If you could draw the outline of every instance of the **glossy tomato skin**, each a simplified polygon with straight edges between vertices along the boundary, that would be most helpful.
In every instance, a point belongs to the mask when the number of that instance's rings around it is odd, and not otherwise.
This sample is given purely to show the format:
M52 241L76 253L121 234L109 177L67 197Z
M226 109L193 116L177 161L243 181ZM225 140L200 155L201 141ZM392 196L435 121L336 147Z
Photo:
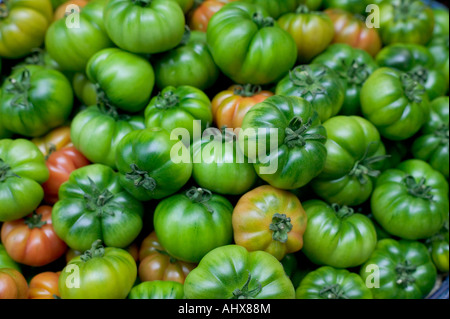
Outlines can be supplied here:
M49 178L42 186L44 191L44 199L46 203L55 204L59 198L58 194L60 186L69 179L70 173L79 168L89 165L90 163L84 156L84 155L73 146L69 146L50 154L46 162L47 167L50 173Z
M89 0L67 0L69 1L65 1L54 10L53 21L55 21L61 19L65 17L68 10L69 13L80 12L83 7L88 4ZM74 5L78 7L73 7ZM71 9L73 8L78 8L76 9ZM72 10L76 10L77 11L72 11Z
M281 263L275 257L268 253L261 251L249 252L243 247L236 245L226 245L215 249L208 253L201 261L197 267L187 276L184 286L185 297L189 299L295 299L295 290Z
M139 264L138 273L139 277L142 282L149 281L167 281L178 282L184 285L185 278L196 266L196 264L183 262L169 255L161 245L156 235L155 231L154 231L144 239L139 250Z
M22 274L18 271L14 269L6 268L2 268L0 271L0 299L28 299L28 284L26 280Z
M196 141L192 144L193 178L198 185L213 192L224 195L241 195L250 189L255 183L258 178L252 163L247 160L236 143L237 137L233 131L225 129L221 131L215 128L205 130L202 138ZM210 176L214 176L213 180Z
M60 66L62 70L77 72L85 72L86 66L89 59L97 52L106 48L113 47L113 44L109 38L104 27L103 10L109 0L91 0L82 10L79 16L79 27L73 27L70 23L66 25L66 19L61 19L53 23L49 28L46 35L45 45L47 50L50 55ZM74 47L73 43L78 43Z
M172 49L180 43L184 32L185 24L185 19L184 14L180 6L174 1L156 0L139 3L131 0L112 0L108 2L104 12L105 27L110 38L121 49L135 53L150 54L164 52ZM128 24L129 19L133 20L133 24ZM147 32L139 32L143 29L148 30ZM123 25L128 25L125 31Z
M194 5L195 0L172 0L178 3L182 9L184 13L187 13Z
M104 164L116 169L116 149L118 144L125 135L137 129L145 128L143 116L132 116L121 114L116 110L107 108L100 106L90 106L76 115L73 119L71 125L71 140L74 145L87 159L93 163Z
M156 81L158 88L163 89L168 86L192 86L200 89L205 90L213 86L216 82L219 76L219 70L214 61L206 42L206 34L199 31L192 31L186 30L183 39L179 45L170 51L154 56L153 63L155 67Z
M354 206L359 205L368 200L373 190L375 178L379 174L382 167L385 154L385 149L384 145L380 139L380 134L373 124L361 117L357 116L336 116L325 122L323 126L326 130L328 135L328 139L325 145L327 150L327 156L324 168L320 174L311 183L312 188L318 196L330 203L335 203L341 205ZM348 136L352 136L351 140Z
M376 63L381 67L390 67L410 74L414 80L418 82L426 89L430 101L445 94L448 90L448 82L442 69L438 69L431 51L429 51L427 47L415 44L393 44L383 48L376 57Z
M66 242L69 247L81 251L87 250L95 240L99 239L109 246L124 248L130 245L137 236L142 228L143 204L136 200L120 186L118 174L109 167L101 164L93 164L75 170L70 176L69 180L60 187L59 200L53 208L52 214L53 226L58 236Z
M256 172L261 178L273 186L282 189L294 189L304 186L320 173L324 166L327 153L325 145L327 138L327 133L321 122L317 113L309 102L301 98L277 95L267 99L250 109L244 118L242 130L239 134L239 146L243 152L254 164ZM267 157L260 154L270 153Z
M12 132L28 137L37 137L45 134L51 129L62 125L69 117L71 113L73 105L73 92L70 83L64 75L58 71L47 69L41 66L30 65L25 67L15 69L9 78L4 83L2 90L3 91L0 102L0 117L5 127Z
M45 135L40 137L33 138L31 141L38 147L47 159L51 152L59 151L63 148L71 145L70 130L70 126L65 125L54 129Z
M191 142L194 136L194 132L201 132L212 124L213 118L211 107L211 102L208 96L198 88L190 86L181 86L177 87L169 86L163 89L158 95L152 98L145 110L145 124L147 128L155 128L159 127L164 129L170 133L177 129L186 129L189 133Z
M212 16L220 10L225 4L237 0L207 0L203 1L189 13L188 18L189 26L191 30L206 32L210 20Z
M34 144L28 140L22 139L4 139L0 141L0 221L9 221L21 218L29 214L38 207L43 198L44 194L43 190L40 184L44 183L49 177L49 172L45 164L44 156Z
M285 77L277 84L275 92L277 95L296 96L304 99L311 103L313 107L318 113L321 123L339 113L343 105L345 98L345 88L343 83L336 72L324 65L318 64L309 64L307 65L301 65L296 67Z
M21 270L20 265L11 258L8 254L3 244L0 244L0 269L3 268L7 268L14 269L19 271Z
M296 290L296 299L372 299L372 292L367 287L360 276L345 269L338 269L328 266L323 266L307 274L300 283L299 287Z
M388 67L383 67L378 69L367 79L362 88L361 93L361 107L363 115L376 126L382 136L389 140L400 141L411 137L418 132L425 123L430 113L430 105L428 95L424 87L407 74Z
M331 45L322 53L312 61L312 63L323 64L336 72L340 78L345 84L345 97L344 102L339 114L344 115L361 115L360 96L361 89L366 80L378 67L373 58L368 53L361 49L353 48L347 44L338 43Z
M52 206L39 206L36 212L23 219L20 219L3 223L1 230L1 239L8 253L15 261L25 265L37 267L46 265L56 260L66 252L67 246L56 234L52 225Z
M449 80L449 35L438 35L433 37L427 45L428 48L433 56L434 60L435 60L436 68L444 72L447 84Z
M92 83L97 84L109 103L120 109L131 113L135 113L143 110L148 103L154 87L155 77L153 68L147 60L137 55L115 48L108 48L95 53L89 60L86 69L87 76Z
M177 282L167 281L147 281L149 282L144 282L132 288L129 295L128 294L128 299L184 299L184 288L183 284Z
M89 80L85 74L85 73L78 72L73 75L72 81L72 85L74 90L74 94L76 97L83 105L88 106L96 105L98 101L97 89L96 85Z
M375 251L369 259L361 268L360 275L365 282L369 282L373 284L374 274L374 265L379 268L378 276L379 280L377 287L371 288L374 299L421 299L427 296L434 286L437 278L437 273L426 247L422 242L414 241L387 239L383 239L378 242Z
M244 0L244 2L250 3L254 4L263 8L267 11L269 15L275 19L279 18L281 16L286 13L295 11L299 5L299 0L272 1L270 0Z
M221 128L225 126L231 129L236 129L241 128L243 119L247 112L255 105L274 95L271 91L262 90L260 86L246 85L233 85L227 89L219 93L212 99L212 109L214 120L216 127Z
M20 58L32 52L33 49L41 46L44 41L47 29L52 21L52 8L50 0L11 0L6 3L2 3L2 16L0 19L0 56L12 59Z
M378 179L371 200L371 204L372 212L375 218L382 227L391 234L405 239L416 240L428 238L438 232L442 227L448 217L449 201L448 196L449 188L448 183L442 174L434 169L427 163L421 160L414 159L410 159L403 162L394 169L386 170Z
M82 255L71 260L63 270L59 279L59 290L62 299L125 299L128 295L137 277L137 268L136 263L131 255L126 251L122 249L113 247L103 247L93 243L93 247ZM74 268L78 277L74 280Z
M356 14L365 14L366 5L365 1L357 0L324 0L323 2L323 6L328 9L338 9L343 10Z
M233 211L232 219L234 238L236 244L244 247L249 251L261 250L270 253L280 261L288 254L299 251L303 246L303 235L305 231L307 223L307 218L306 213L297 197L288 191L280 190L268 185L264 185L249 191L240 198Z
M437 233L428 239L426 241L427 246L431 255L433 262L439 272L444 273L448 273L449 269L449 223L447 219L442 229Z
M155 231L161 244L170 255L180 260L192 263L198 263L208 252L217 247L232 243L232 216L233 207L229 200L222 196L214 194L205 189L193 187L186 192L174 195L163 200L157 205L154 215L154 223Z
M337 268L349 268L359 266L365 262L371 255L377 243L377 235L376 230L371 220L366 216L360 213L356 213L352 208L333 204L331 205L320 200L307 200L303 205L308 218L308 222L304 236L304 246L302 250L308 259L319 265L326 265Z
M334 34L333 43L345 43L355 48L358 48L364 50L374 57L382 49L382 41L376 28L370 28L366 26L366 21L362 19L358 16L341 9L329 9L325 11L332 21L334 26Z
M60 272L43 272L36 275L30 280L29 285L29 290L28 299L59 299L60 297L58 285L60 274Z
M449 177L449 139L448 135L449 127L449 96L437 98L431 102L431 109L430 118L421 129L420 134L414 141L412 145L412 152L415 158L423 160L427 162L435 169L439 171L448 179Z
M298 52L298 63L309 63L316 56L325 50L333 40L334 34L334 28L332 20L324 13L319 11L309 11L306 5L300 7L297 11L284 14L277 21L281 28L282 28L291 34L296 43Z
M188 155L187 161L182 161L178 162L173 160L172 155L173 149L180 147L183 153L188 153L187 149L181 141L171 140L169 133L161 128L152 128L150 129L137 130L126 135L120 142L117 147L116 156L116 162L119 174L120 183L129 194L141 201L147 201L153 199L160 199L171 195L177 192L187 183L191 176L192 172L192 164Z
M295 64L297 57L297 50L295 42L289 33L279 27L274 19L270 17L262 7L253 4L241 2L232 2L223 7L210 21L207 32L207 42L215 62L222 72L238 84L267 84L277 81L287 73ZM235 49L230 51L231 46Z
M405 43L426 44L430 39L434 29L434 15L431 8L421 1L413 0L404 1L400 0L396 0L392 1L384 1L379 5L380 11L380 34L383 44L387 45L400 42Z

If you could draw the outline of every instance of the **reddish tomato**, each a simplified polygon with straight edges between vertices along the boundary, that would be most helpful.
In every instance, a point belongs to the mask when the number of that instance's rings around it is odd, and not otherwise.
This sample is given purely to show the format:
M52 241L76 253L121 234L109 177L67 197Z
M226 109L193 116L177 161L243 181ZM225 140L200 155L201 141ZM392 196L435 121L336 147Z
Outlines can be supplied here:
M347 12L347 11L335 8L337 9L328 9L324 11L326 12L333 22L335 30L335 35L332 43L344 43L356 48L364 50L373 56L374 56L382 49L382 41L376 28L368 28L365 22L364 17Z
M232 2L237 0L208 0L201 2L201 4L191 11L188 18L189 24L190 29L198 31L206 32L209 21L213 15L217 12L227 3Z
M70 0L66 2L57 7L54 13L54 21L58 20L64 17L65 17L68 8L67 7L71 5L75 5L79 7L80 10L82 8L90 1L86 0ZM72 13L70 10L69 13Z
M27 282L23 276L20 272L14 269L2 268L0 271L0 299L27 299L28 295L28 286Z
M44 272L37 275L32 278L29 284L29 288L28 299L60 299L58 284L59 279L60 275L60 272Z
M46 135L42 137L37 138L33 138L31 141L40 149L44 156L48 156L51 152L59 150L66 146L70 146L71 144L70 130L70 126L62 126L55 129L50 132Z
M1 240L7 252L13 260L19 263L35 267L47 265L60 257L66 252L67 246L56 234L52 225L52 206L40 206L37 210L25 218L7 222L2 225L1 232Z
M215 123L218 128L225 126L232 129L241 128L243 119L247 112L255 105L265 100L269 97L275 95L269 91L262 91L259 86L245 85L247 86L237 85L233 85L228 89L216 95L212 101L212 109Z
M44 190L44 199L47 203L52 204L56 203L58 200L58 194L60 186L69 179L70 173L77 169L90 164L83 154L74 147L70 146L49 154L46 164L49 171L49 178L42 186Z
M160 244L154 231L150 235L145 238L141 245L139 253L139 257L141 261L138 270L140 281L153 281L157 280L178 282L183 284L187 275L197 266L194 264L188 263L177 260L169 255Z

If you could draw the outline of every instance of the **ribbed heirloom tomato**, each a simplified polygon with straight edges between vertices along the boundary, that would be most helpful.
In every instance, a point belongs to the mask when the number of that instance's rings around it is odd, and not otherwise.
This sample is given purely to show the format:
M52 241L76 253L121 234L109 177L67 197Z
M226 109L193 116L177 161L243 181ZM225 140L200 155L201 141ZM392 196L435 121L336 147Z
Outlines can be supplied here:
M58 287L60 272L53 272L47 271L49 272L43 272L36 275L30 280L29 285L29 294L28 299L60 299L59 287Z
M0 268L0 299L28 299L28 284L26 280L22 274L18 271L14 269L6 268Z

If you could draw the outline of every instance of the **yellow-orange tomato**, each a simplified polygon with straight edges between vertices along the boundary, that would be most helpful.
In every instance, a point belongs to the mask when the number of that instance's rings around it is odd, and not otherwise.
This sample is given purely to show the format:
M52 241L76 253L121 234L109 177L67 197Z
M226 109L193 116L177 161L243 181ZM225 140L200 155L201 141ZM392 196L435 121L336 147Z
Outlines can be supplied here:
M44 272L34 276L31 280L29 284L29 290L28 299L59 299L60 297L58 285L59 277L61 272Z
M187 275L196 267L196 264L187 263L177 260L169 255L160 244L154 231L151 234L144 239L140 247L139 256L140 262L138 271L140 280L143 281L153 281L157 280L178 282L183 284Z
M324 11L330 17L334 24L335 34L332 43L344 43L356 48L364 50L374 57L382 49L382 41L376 28L368 28L364 20L362 20L359 16L340 9L328 9Z
M64 17L68 11L69 7L67 6L74 5L78 6L80 10L90 1L88 0L69 0L61 5L55 10L54 15L54 21L58 20ZM72 13L71 11L68 12Z
M20 272L14 269L4 268L0 268L0 299L28 299L28 285L26 280Z
M299 251L303 246L303 235L306 229L307 221L307 215L299 199L292 193L288 191L275 188L269 185L263 185L248 192L241 197L235 207L232 216L232 222L234 234L234 239L236 244L244 247L249 251L255 251L260 250L268 252L280 260L287 254Z
M247 112L255 105L264 101L269 97L275 95L269 91L262 91L260 87L249 85L244 86L238 85L232 85L229 89L219 93L212 99L212 110L215 124L219 129L225 126L228 128L236 129L241 127L243 119Z
M191 11L188 18L189 24L190 29L198 31L206 32L209 22L213 15L217 12L227 3L232 2L237 0L205 0L201 4Z
M37 138L33 138L31 141L37 146L46 157L52 152L57 151L64 147L72 145L71 144L70 130L70 126L62 126L53 130L46 135L42 137Z
M56 234L53 228L52 221L52 206L40 206L37 210L25 218L6 222L2 225L1 232L1 240L9 256L18 263L37 267L46 265L54 261L63 255L67 249L67 245Z

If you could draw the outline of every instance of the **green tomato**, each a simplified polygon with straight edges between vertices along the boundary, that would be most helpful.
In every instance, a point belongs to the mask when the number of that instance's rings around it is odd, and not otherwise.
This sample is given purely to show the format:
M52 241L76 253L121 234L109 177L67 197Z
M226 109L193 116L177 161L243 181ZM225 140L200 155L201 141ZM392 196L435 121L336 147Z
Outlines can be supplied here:
M184 284L184 290L186 298L191 299L295 299L295 290L281 263L272 255L263 251L248 252L245 248L237 245L227 245L215 249L208 253L200 262L198 266L189 273Z
M170 255L179 260L192 263L198 263L207 253L215 248L226 245L231 244L233 239L232 218L233 207L229 200L222 196L212 193L208 190L200 188L193 187L184 193L177 194L162 200L155 209L153 223L156 234L161 244Z
M385 67L378 69L367 79L362 88L361 93L361 102L362 112L365 117L376 126L382 136L390 140L399 141L407 139L411 137L418 132L428 119L430 112L430 105L428 95L424 87L413 79L409 74L389 68Z
M444 225L442 229L437 233L428 239L427 238L426 243L430 252L433 262L439 271L443 273L449 273L449 221L447 220Z
M213 123L213 118L211 106L211 102L208 96L201 90L191 86L182 86L176 87L168 86L161 91L158 95L152 98L145 110L145 123L147 128L155 128L159 127L164 129L170 133L174 132L178 129L185 129L189 134L189 141L185 141L189 144L193 140L194 134L199 134Z
M171 281L163 281L157 280L155 281L150 281L144 282L132 288L128 296L128 299L184 299L184 287L182 283Z
M323 266L307 274L300 283L299 287L296 290L296 299L373 299L372 293L369 288L368 289L360 276L345 269L338 269L328 266Z
M10 77L3 83L0 105L0 118L4 127L10 131L28 137L38 137L43 135L52 129L61 126L69 117L72 111L73 103L73 91L70 83L64 75L58 71L45 68L41 66L28 65L14 70Z
M335 203L340 205L355 206L362 204L369 198L372 192L375 179L379 174L386 156L384 145L380 139L380 134L373 124L361 117L357 116L337 116L325 121L324 126L328 134L328 139L325 145L327 150L327 155L324 168L320 174L313 180L311 185L316 194L330 203Z
M115 48L108 48L98 52L90 58L87 65L86 74L90 81L97 85L102 93L98 94L113 105L127 112L138 112L144 109L149 102L153 90L155 79L153 68L147 60L137 55Z
M382 41L385 45L396 43L412 43L425 45L430 39L433 33L434 25L434 17L433 10L420 0L393 0L391 1L384 1L379 4L380 28L379 30Z
M59 280L59 290L62 299L125 299L128 295L137 277L137 268L136 263L131 255L125 250L119 248L109 247L103 248L97 240L92 244L92 248L83 254L72 259L66 266L61 273Z
M327 9L332 8L336 8L344 10L355 14L364 15L366 14L366 1L362 0L324 0L324 7Z
M170 50L177 46L181 42L185 28L185 16L179 4L174 1L158 0L110 0L107 5L104 11L104 21L107 32L112 41L120 48L134 53L151 54L163 52Z
M40 184L46 182L49 177L49 172L45 163L45 159L41 151L31 141L23 139L2 139L0 142L0 221L9 221L19 219L33 212L40 204L44 196L44 192Z
M435 23L433 33L433 37L437 35L443 35L448 37L449 35L449 10L445 8L434 8L433 11Z
M96 105L98 101L97 90L97 86L88 79L84 73L79 72L74 75L72 81L72 86L74 90L74 93L77 98L83 105L88 106Z
M393 44L383 48L376 57L376 63L381 67L388 67L396 69L400 71L406 72L411 75L412 79L421 84L426 90L430 100L434 99L445 94L448 90L448 82L443 71L438 69L433 56L427 47L415 44Z
M298 267L298 262L295 253L292 253L285 255L281 261L280 259L281 264L282 264L287 276L291 278L294 274Z
M188 13L193 7L195 2L194 0L171 0L178 3L182 9L184 13Z
M335 72L326 66L319 64L311 64L307 65L301 65L296 67L285 77L277 84L275 93L278 95L295 96L303 98L312 104L313 108L318 112L320 120L323 122L339 113L343 105L345 97L345 91L344 84Z
M261 85L276 82L286 75L294 65L297 59L297 48L294 40L288 32L279 27L275 20L269 16L263 8L257 5L239 1L226 4L223 8L212 17L209 23L207 33L207 42L215 62L225 75L240 84L257 84Z
M251 108L245 116L242 125L242 130L239 135L239 146L243 152L254 165L256 172L260 178L277 188L294 190L307 184L322 171L327 155L325 144L327 139L327 133L320 120L317 112L308 101L302 98L277 95L267 99Z
M62 70L78 72L84 72L89 59L97 52L103 49L114 46L106 33L103 23L103 10L106 4L110 0L91 0L83 9L79 16L79 23L76 23L77 19L69 22L65 19L61 19L52 23L47 32L45 42L46 49L50 55L60 66Z
M300 4L303 4L307 6L310 10L314 11L320 9L320 8L322 5L323 0L299 0Z
M367 79L378 67L373 58L366 51L352 47L346 44L341 44L337 43L331 45L322 53L313 60L312 63L317 64L322 64L335 71L344 83L345 89L345 97L343 105L340 111L340 115L360 115L361 111L360 94L362 86Z
M108 246L123 248L128 247L138 235L142 228L143 204L132 197L120 184L118 174L109 167L101 164L92 164L73 171L68 181L61 186L59 192L59 200L54 206L52 212L52 221L55 233L73 249L81 251L87 250L95 240L100 239Z
M21 270L20 265L11 258L8 254L4 246L0 242L0 269L5 268L14 269L20 272Z
M189 152L182 142L172 138L168 132L160 128L153 128L134 131L126 135L120 142L117 147L116 154L116 162L119 173L121 185L134 197L141 201L148 201L152 199L161 199L177 192L187 183L192 174L192 164L190 160ZM182 154L188 154L187 158L177 161L174 156L176 150L181 151Z
M440 70L444 73L446 82L448 87L449 79L449 35L438 35L433 37L427 46L434 58L436 67L435 68Z
M32 50L42 45L46 36L46 32L53 19L53 12L51 4L49 0L35 0L31 1L23 0L9 0L1 2L0 25L0 56L12 59L20 58L32 52Z
M284 0L280 1L266 0L243 0L243 2L251 3L260 6L265 9L268 13L271 18L277 19L284 14L291 12L293 12L297 9L300 4L301 0Z
M427 163L421 160L411 159L403 162L394 169L387 170L380 175L377 181L370 203L374 217L381 226L391 234L406 239L413 240L424 239L433 235L439 231L448 217L449 205L449 200L448 196L449 188L448 183L442 174L434 169Z
M352 208L335 204L330 205L320 200L310 200L303 203L308 219L306 230L304 236L304 245L302 250L307 257L316 264L331 266L337 268L347 268L359 266L365 262L370 256L375 248L377 241L377 237L376 230L371 220L366 216L360 213L356 213Z
M193 177L195 181L199 186L220 194L227 195L240 195L248 191L255 183L258 178L252 163L248 162L238 146L236 142L236 135L225 129L221 132L217 129L208 129L204 134L205 137L197 141L192 145L193 161ZM209 131L210 135L205 136Z
M436 282L437 276L437 272L425 245L419 242L403 240L397 241L393 239L384 239L379 241L374 252L367 262L361 268L360 273L363 280L368 283L372 292L374 299L421 299L425 297L430 293Z
M206 42L206 33L198 31L190 31L186 29L185 34L181 42L176 48L161 54L153 56L156 76L156 83L158 88L162 89L168 86L192 86L204 90L213 86L216 82L219 76L219 70L214 61Z
M431 113L429 119L422 128L420 132L420 136L415 139L412 145L412 152L414 157L428 162L432 167L440 172L448 179L449 177L449 96L437 98L431 102Z
M143 128L144 124L144 116L129 116L124 114L120 114L114 109L101 106L90 106L77 114L72 121L71 126L71 140L75 147L88 159L93 163L104 164L116 169L116 149L118 144L125 135L137 129Z

